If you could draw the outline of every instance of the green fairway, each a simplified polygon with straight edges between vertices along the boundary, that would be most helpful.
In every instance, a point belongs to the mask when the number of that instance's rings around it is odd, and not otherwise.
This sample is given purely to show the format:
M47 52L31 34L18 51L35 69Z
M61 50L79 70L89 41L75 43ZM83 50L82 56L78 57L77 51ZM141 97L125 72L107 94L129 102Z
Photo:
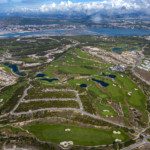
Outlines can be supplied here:
M93 146L106 144L111 144L116 140L114 139L119 139L123 141L123 142L128 140L128 137L126 133L120 130L119 131L121 131L121 134L114 134L112 129L101 129L89 128L65 125L52 125L43 123L41 124L34 124L24 127L26 129L30 132L32 133L38 138L43 141L53 142L55 143L59 143L63 141L73 141L74 145L80 145L89 146L87 145ZM65 129L71 129L71 131L70 132L66 132ZM118 131L118 130L113 129L116 131Z
M111 106L107 101L112 101L114 105L121 105L125 117L129 118L130 114L130 108L134 108L138 110L142 114L140 120L142 122L146 122L147 118L146 105L146 98L144 94L141 90L132 80L124 71L124 73L114 72L109 69L111 65L98 60L94 57L84 51L80 49L73 49L68 51L58 59L54 61L46 68L44 72L47 76L52 77L56 77L60 79L65 78L66 82L66 86L77 89L76 90L84 93L88 96L81 96L81 100L85 106L84 105L85 110L91 113L97 112L99 114L105 117L110 116L117 116L117 112ZM99 84L92 81L92 78L103 81L110 85L106 87L103 87ZM79 84L86 84L88 88L81 88ZM114 79L110 78L106 75L114 75L117 77ZM104 109L109 111L103 111ZM100 105L100 101L102 102Z
M108 65L101 62L96 59L91 58L93 57L88 57L91 55L89 55L85 52L81 51L80 49L76 49L74 52L70 51L69 51L64 55L58 59L51 63L52 64L48 66L44 72L46 74L50 77L55 76L59 74L65 74L78 75L76 74L83 75L91 75L98 74L101 68L104 68L108 66Z

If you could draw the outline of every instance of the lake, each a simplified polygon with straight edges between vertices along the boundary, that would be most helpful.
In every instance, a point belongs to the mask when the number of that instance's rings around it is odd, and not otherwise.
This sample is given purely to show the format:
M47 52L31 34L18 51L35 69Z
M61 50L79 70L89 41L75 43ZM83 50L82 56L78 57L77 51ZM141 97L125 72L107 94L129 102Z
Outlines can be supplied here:
M25 76L26 74L24 72L20 71L18 65L14 64L6 63L4 65L10 68L11 68L11 69L16 75L21 76Z
M40 73L36 74L36 77L43 77L47 76L43 73Z
M101 80L100 80L93 78L91 79L96 82L102 86L102 87L106 87L110 85L109 84Z
M116 75L113 75L111 74L107 76L110 78L115 79L116 77Z
M31 32L24 32L8 33L0 34L0 38L7 38L24 37L30 37L47 36L69 36L86 35L98 35L115 36L143 36L150 35L150 30L144 29L135 29L117 28L94 28L90 27L88 28L80 30L82 29L55 29L39 31Z
M80 84L81 89L82 88L86 88L87 86L87 84Z

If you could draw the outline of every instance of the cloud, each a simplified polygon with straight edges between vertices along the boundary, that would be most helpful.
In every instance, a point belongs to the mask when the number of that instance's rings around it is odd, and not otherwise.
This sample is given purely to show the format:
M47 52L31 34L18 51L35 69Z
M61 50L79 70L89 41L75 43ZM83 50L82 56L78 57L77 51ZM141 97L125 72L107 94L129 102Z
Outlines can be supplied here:
M148 0L102 0L104 1L88 2L82 2L74 3L70 1L57 3L51 3L42 5L38 8L40 12L63 11L61 12L68 11L74 11L88 13L92 13L103 10L115 10L124 8L124 10L142 10L147 11L145 10L150 10L150 3L149 5Z
M17 6L17 4L12 8L7 11L14 11L29 12L27 11L34 12L40 12L44 13L53 12L80 12L88 14L92 14L101 11L120 12L121 10L124 11L133 11L140 10L144 11L148 13L150 9L150 4L149 0L103 0L91 1L87 0L80 2L78 1L80 0L74 0L74 2L71 1L49 0L9 0L0 0L0 3L6 3L10 2L15 3L22 3L22 5ZM35 7L33 3L37 3L39 4ZM98 16L94 19L98 20Z
M103 8L110 9L115 9L123 7L123 6L127 8L128 9L136 9L145 8L143 7L147 8L150 4L149 5L148 0L102 0L104 1L88 2L82 2L74 3L70 1L64 2L63 1L58 4L56 3L52 3L44 5L43 4L40 8L43 12L45 8L46 12L48 10L59 10L64 9L62 10L74 9L72 10L77 9L75 10L80 9L78 10L82 9L84 10L99 9L105 9Z

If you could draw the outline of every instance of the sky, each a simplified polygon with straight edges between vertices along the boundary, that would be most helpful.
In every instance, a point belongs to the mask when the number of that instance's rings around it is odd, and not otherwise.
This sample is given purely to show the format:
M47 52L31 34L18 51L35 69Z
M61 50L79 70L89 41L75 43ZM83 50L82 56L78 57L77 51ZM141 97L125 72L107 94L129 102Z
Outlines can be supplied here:
M37 4L35 3L39 4L48 3L46 2L50 3L55 2L55 3L59 3L63 1L63 2L67 2L69 0L0 0L1 5L2 4L7 3L8 4L9 3L13 3L20 4L18 3L27 4ZM82 2L91 2L95 0L70 0L75 3ZM103 1L101 0L96 0L99 1Z
M66 0L0 0L0 11L14 12L20 11L25 12L29 12L27 11L34 12L56 12L61 11L65 12L72 11L80 12L93 13L98 11L107 10L116 10L124 8L125 9L131 11L141 10L146 12L146 13L150 14L150 0L68 0L70 1Z

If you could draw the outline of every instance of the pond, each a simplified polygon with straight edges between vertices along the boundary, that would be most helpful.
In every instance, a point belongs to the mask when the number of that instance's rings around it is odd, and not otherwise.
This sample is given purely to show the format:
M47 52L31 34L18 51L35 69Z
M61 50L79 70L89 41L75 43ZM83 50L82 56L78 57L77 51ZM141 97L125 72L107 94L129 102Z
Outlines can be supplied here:
M58 81L58 79L56 78L42 78L41 80L50 82L50 83L54 81Z
M25 72L20 71L18 65L16 64L4 63L4 65L10 68L11 68L12 71L16 74L20 76L25 76L26 75Z
M43 73L40 73L36 74L36 77L43 77L47 76Z
M101 80L98 80L94 78L92 78L92 80L98 83L102 86L105 87L109 86L109 84Z
M115 79L116 77L116 75L110 74L106 74L102 72L102 76L104 76L108 77L112 79Z
M106 75L110 78L115 79L116 77L116 75L109 74L111 75Z
M82 88L86 88L87 86L87 84L80 84L81 89Z

